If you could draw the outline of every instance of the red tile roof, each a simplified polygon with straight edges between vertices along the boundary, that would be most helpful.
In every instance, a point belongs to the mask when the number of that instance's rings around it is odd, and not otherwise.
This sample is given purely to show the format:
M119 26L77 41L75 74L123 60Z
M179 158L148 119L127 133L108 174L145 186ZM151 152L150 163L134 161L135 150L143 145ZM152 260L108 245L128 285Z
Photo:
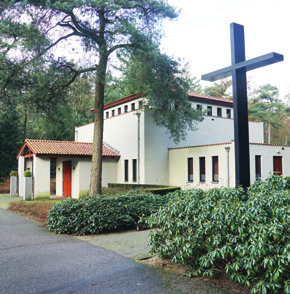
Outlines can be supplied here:
M27 139L24 143L17 156L17 159L21 155L25 155L25 152L29 149L34 155L39 156L43 156L47 155L54 156L92 156L93 144L91 143L80 142L64 141L40 140ZM107 146L103 144L102 149L102 154L103 158L113 157L118 158L121 156Z

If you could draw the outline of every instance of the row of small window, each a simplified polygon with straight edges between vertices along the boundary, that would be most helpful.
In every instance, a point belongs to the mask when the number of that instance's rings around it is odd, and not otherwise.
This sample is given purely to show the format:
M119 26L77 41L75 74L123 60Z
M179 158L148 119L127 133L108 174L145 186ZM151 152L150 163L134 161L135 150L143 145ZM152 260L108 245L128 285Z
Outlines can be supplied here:
M219 180L219 160L218 156L212 156L212 182L218 182ZM205 157L199 157L199 181L201 182L205 182L206 180L206 161ZM193 158L191 157L189 158L187 158L187 181L189 182L193 182Z
M137 159L132 159L132 182L137 182ZM129 181L129 160L124 160L124 181L127 182Z
M118 107L120 108L117 108L117 113L115 109L111 110L111 117L115 117L113 116L122 114L122 107ZM123 108L123 113L127 113L129 111L129 107L128 105L124 105ZM130 111L134 111L136 108L136 103L131 103L130 107ZM110 116L110 112L108 111L106 111L105 116L105 118L109 118ZM143 107L142 106L142 101L137 102L139 103L139 108Z
M212 106L207 106L207 112L206 110L207 116L213 116L213 111ZM220 117L224 116L222 114L222 108L218 107L217 108L217 115L215 116ZM227 118L231 118L231 109L226 109L226 116ZM203 111L202 110L202 105L198 104L197 105L197 110Z

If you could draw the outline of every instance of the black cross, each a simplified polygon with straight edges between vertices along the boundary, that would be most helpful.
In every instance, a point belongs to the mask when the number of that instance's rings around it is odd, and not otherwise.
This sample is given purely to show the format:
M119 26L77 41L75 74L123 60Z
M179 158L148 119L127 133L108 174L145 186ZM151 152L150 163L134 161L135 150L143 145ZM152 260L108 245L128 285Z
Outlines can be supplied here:
M201 76L201 80L214 81L232 76L233 99L234 111L234 132L235 154L236 178L236 187L242 186L244 189L250 186L250 169L249 142L248 119L247 87L246 72L258 68L281 61L283 61L283 55L278 54L273 52L250 60L245 61L245 51L244 30L244 26L234 23L230 23L231 43L231 57L232 65L228 67Z

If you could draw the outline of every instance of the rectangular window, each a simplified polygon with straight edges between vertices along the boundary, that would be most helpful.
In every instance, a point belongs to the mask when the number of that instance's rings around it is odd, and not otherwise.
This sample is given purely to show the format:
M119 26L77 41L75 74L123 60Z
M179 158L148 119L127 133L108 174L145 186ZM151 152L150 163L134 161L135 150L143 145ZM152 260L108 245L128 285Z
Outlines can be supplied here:
M112 110L112 116L115 116L115 110Z
M118 110L118 115L122 114L121 113L121 107L119 107Z
M260 155L256 155L255 158L255 178L256 180L261 177L261 157Z
M140 99L139 104L139 109L141 109L143 105L143 103Z
M187 171L188 175L187 180L189 182L193 182L193 158L191 157L192 158L187 158Z
M217 115L218 117L222 117L222 108L219 108L218 106L217 111Z
M201 157L199 158L200 170L199 168L200 172L200 182L205 182L206 175L205 172L205 157Z
M197 110L202 111L202 105L198 104L197 105Z
M129 169L128 171L129 166L129 162L128 160L124 160L124 181L127 182L128 182L129 178Z
M132 162L132 176L133 178L132 177L133 182L137 182L137 159L133 159Z
M227 118L231 118L231 109L226 109L226 114Z
M125 105L124 108L124 113L127 113L128 111L128 105Z
M132 103L131 105L131 109L132 111L135 110L135 103Z
M212 181L214 182L218 182L219 180L219 165L218 156L213 156L212 159Z
M109 118L109 111L107 111L106 114L106 118Z
M273 156L273 171L274 175L278 175L278 176L282 175L282 157L280 156Z
M212 107L211 106L207 106L207 116L212 116Z

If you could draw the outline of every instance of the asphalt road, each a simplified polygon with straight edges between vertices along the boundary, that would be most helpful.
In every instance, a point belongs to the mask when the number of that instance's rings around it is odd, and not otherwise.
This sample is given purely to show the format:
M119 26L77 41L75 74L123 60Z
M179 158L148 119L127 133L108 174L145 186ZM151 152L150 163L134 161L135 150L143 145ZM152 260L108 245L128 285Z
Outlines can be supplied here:
M79 293L84 294L88 293L105 294L124 293L129 294L134 293L147 294L151 293L162 294L180 293L195 294L220 294L228 292L206 285L200 285L193 280L179 275L152 268L137 262L132 259L73 237L64 235L56 235L40 225L25 218L0 208L0 294L39 293Z
M161 272L138 263L132 259L121 256L115 253L69 236L61 235L55 235L39 225L13 213L0 209L0 294L9 293L13 294L22 293L117 293L182 293L168 285L168 281Z

